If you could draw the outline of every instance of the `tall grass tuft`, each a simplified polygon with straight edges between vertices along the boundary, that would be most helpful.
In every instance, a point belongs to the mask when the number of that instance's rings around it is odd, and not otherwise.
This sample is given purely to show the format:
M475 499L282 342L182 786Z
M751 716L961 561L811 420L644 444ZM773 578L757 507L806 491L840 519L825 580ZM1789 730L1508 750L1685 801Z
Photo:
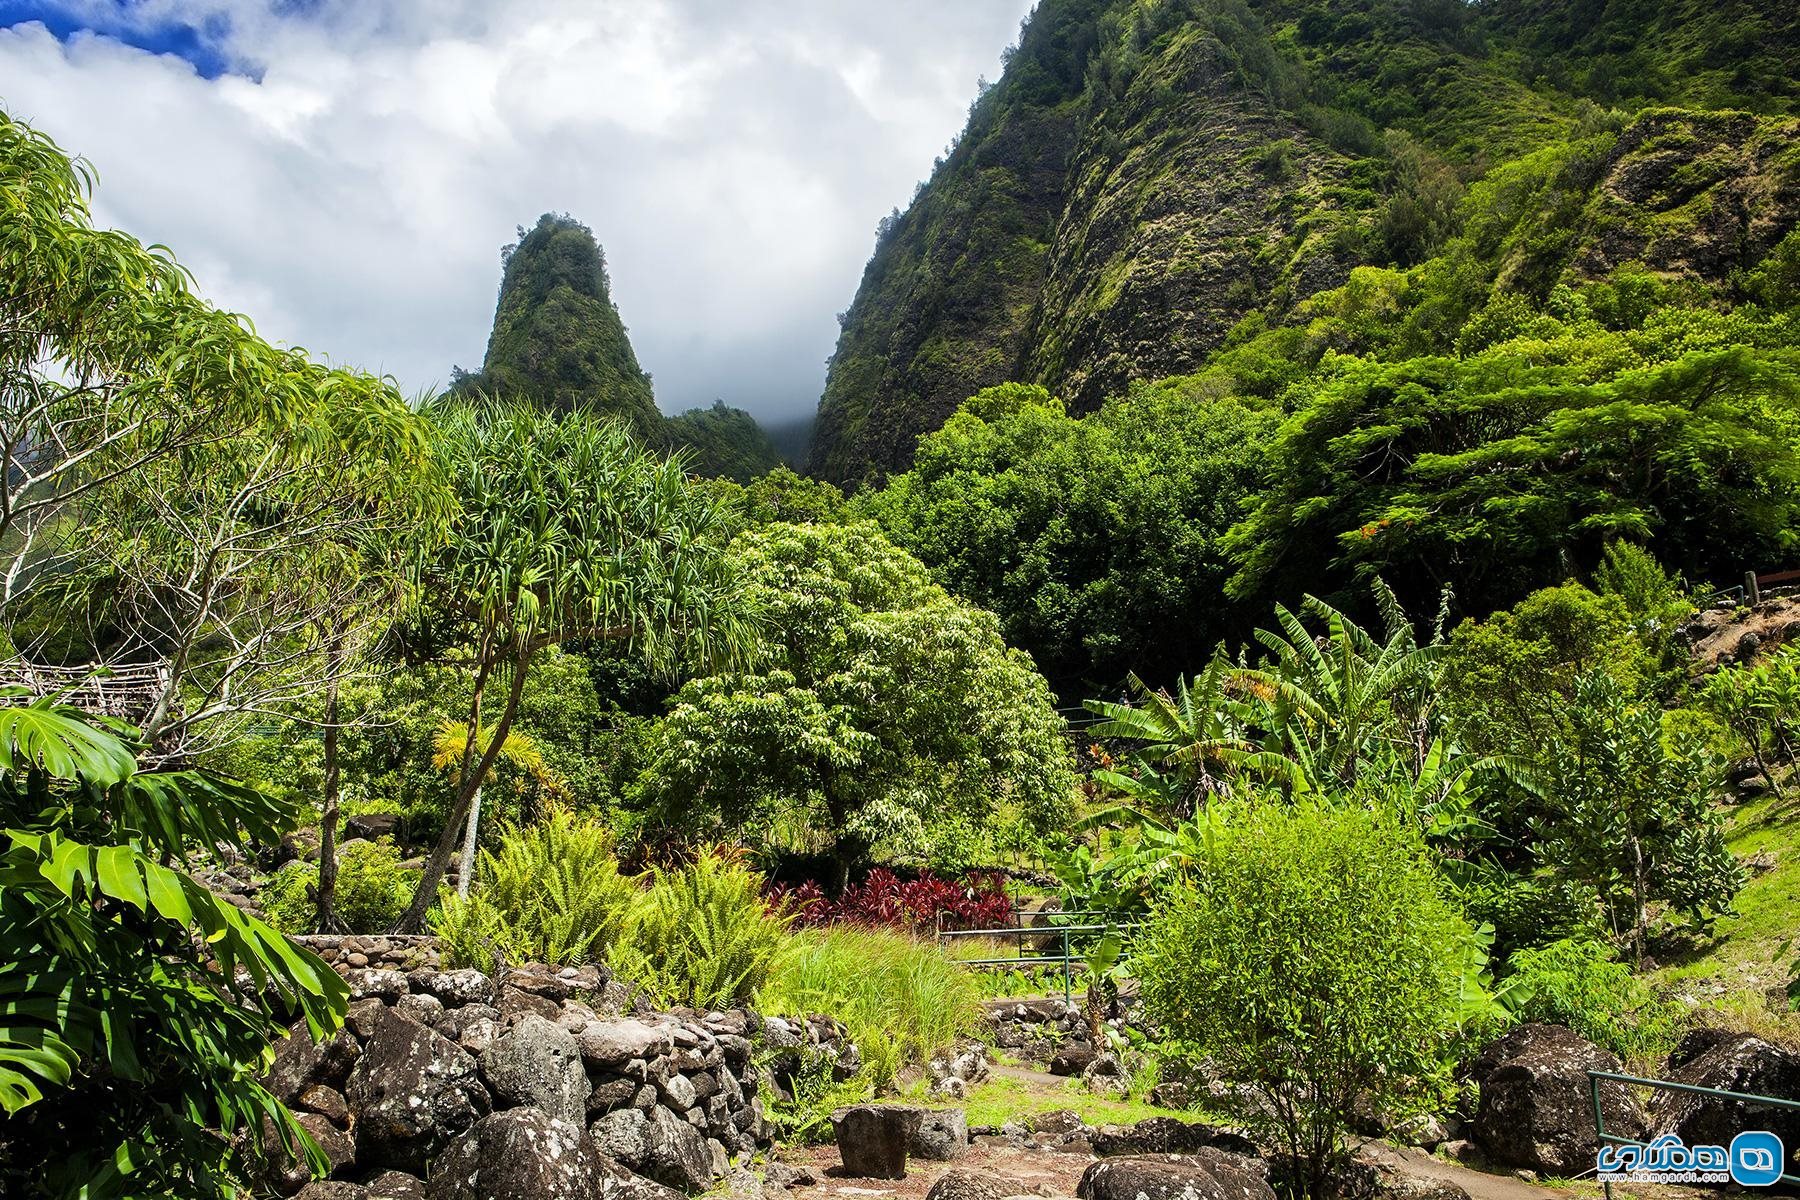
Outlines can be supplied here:
M932 1054L975 1032L979 1019L980 990L972 972L929 943L900 932L842 925L796 932L789 940L756 1002L771 1015L832 1014L845 1022L864 1057L868 1075L878 1090L887 1086L902 1063L926 1061Z
M704 1008L725 1007L749 1001L766 980L774 960L788 936L788 918L770 913L763 899L761 877L732 860L709 851L681 869L655 870L653 884L635 913L628 937L616 947L611 961L620 974L637 982L663 1003Z
M461 899L446 890L429 922L452 966L472 966L493 974L509 963L532 962L568 964L605 958L627 933L639 893L632 880L619 872L611 835L597 823L557 810L536 825L503 827L497 851L481 851L469 898Z

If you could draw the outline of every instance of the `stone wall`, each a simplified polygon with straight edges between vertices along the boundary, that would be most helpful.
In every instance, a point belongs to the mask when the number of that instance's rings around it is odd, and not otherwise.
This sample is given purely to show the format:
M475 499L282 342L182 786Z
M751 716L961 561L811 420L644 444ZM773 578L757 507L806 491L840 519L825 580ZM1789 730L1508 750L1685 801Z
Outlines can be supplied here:
M301 1023L280 1047L268 1083L328 1153L331 1175L373 1198L450 1195L437 1185L442 1163L465 1164L510 1141L490 1127L496 1114L530 1109L529 1121L553 1124L581 1162L594 1164L600 1195L628 1200L668 1200L670 1190L702 1192L770 1143L762 1090L787 1085L803 1060L825 1055L847 1076L861 1064L841 1025L829 1018L767 1019L747 1010L654 1012L639 994L598 966L515 968L494 979L474 970L438 970L440 957L430 939L382 936L302 939L345 977L353 994L345 1029L323 1044L314 1044ZM297 1167L271 1184L290 1195L308 1182Z

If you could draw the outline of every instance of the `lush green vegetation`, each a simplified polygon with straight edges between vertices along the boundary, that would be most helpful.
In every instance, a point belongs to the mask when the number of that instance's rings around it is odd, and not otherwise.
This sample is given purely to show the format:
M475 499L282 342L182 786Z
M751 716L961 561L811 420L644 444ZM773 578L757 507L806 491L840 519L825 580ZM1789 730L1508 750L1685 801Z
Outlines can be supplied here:
M1249 1086L1239 1116L1285 1147L1312 1197L1329 1197L1342 1166L1344 1125L1359 1098L1396 1117L1434 1109L1444 1098L1451 1046L1459 1030L1459 948L1471 934L1427 857L1418 831L1387 816L1354 809L1333 811L1302 804L1291 811L1275 805L1219 816L1204 860L1160 901L1135 960L1150 1016L1171 1033L1173 1052L1192 1059L1210 1058L1226 1077Z
M755 422L723 404L663 421L627 339L591 232L548 216L510 249L484 371L413 407L379 379L324 368L200 302L170 257L92 226L83 176L42 136L0 117L0 613L10 655L30 664L98 664L150 682L123 726L78 715L101 685L0 710L0 1160L59 1164L0 1192L226 1196L258 1169L256 1128L296 1129L257 1080L293 1012L319 1037L342 1019L342 985L280 932L432 928L454 964L603 962L660 1003L840 1017L865 1061L849 1082L811 1061L778 1121L804 1139L832 1104L898 1087L904 1068L974 1032L983 980L932 943L873 924L905 918L901 881L1011 914L998 866L1071 908L1143 918L1143 937L1077 939L1093 1024L1140 1091L1206 1059L1255 1101L1239 1115L1288 1149L1297 1190L1324 1195L1360 1102L1393 1119L1437 1105L1466 1051L1514 1021L1554 1020L1649 1068L1693 1020L1792 1035L1793 1017L1765 997L1793 971L1793 767L1800 744L1800 656L1775 615L1714 610L1711 622L1769 620L1719 661L1694 662L1681 630L1708 589L1786 562L1800 541L1800 194L1792 15L1771 5L1613 4L1583 22L1544 5L1286 0L1045 0L929 186L885 225L830 373L814 467L858 493L783 468ZM215 899L181 869L244 864L277 849L288 864L254 884L274 929ZM1103 1027L1112 986L1134 973L1166 1042ZM782 898L817 894L823 878L840 923L805 929ZM972 1098L972 1119L1031 1106L998 1082ZM1085 1096L1073 1108L1129 1118L1152 1110Z
M754 671L701 677L684 686L650 736L642 791L652 823L827 854L835 865L837 885L876 854L958 868L982 863L1002 842L1050 829L1068 813L1074 783L1072 765L1047 688L1024 655L1006 647L992 615L952 599L917 560L892 546L868 523L843 525L772 525L737 535L730 556L766 629Z
M773 1014L831 1013L846 1023L868 1069L866 1083L879 1091L891 1083L900 1064L925 1062L931 1054L978 1032L977 983L974 975L932 945L904 933L847 925L796 932L776 959L769 977L756 998L759 1005Z
M503 274L492 331L480 374L459 376L458 389L530 400L556 411L586 408L617 417L644 436L656 433L662 420L653 400L650 377L641 369L611 295L603 253L589 228L569 216L545 213L529 232L520 226L518 241L502 250Z
M1635 261L1729 299L1792 307L1792 209L1747 238L1735 213L1773 179L1793 179L1793 13L1771 0L1733 6L1617 4L1580 14L1538 4L1374 1L1349 6L1302 0L1051 0L1033 13L1000 81L974 104L966 130L906 211L885 220L831 366L815 435L813 468L841 483L906 468L921 436L939 427L971 390L1012 380L1041 384L1086 412L1138 381L1192 373L1265 329L1296 343L1357 267L1427 285L1421 308L1390 302L1391 328L1412 342L1396 359L1451 351L1464 324L1493 297L1512 316L1545 313L1555 285L1599 278ZM1290 382L1319 363L1317 354L1265 371L1258 383Z

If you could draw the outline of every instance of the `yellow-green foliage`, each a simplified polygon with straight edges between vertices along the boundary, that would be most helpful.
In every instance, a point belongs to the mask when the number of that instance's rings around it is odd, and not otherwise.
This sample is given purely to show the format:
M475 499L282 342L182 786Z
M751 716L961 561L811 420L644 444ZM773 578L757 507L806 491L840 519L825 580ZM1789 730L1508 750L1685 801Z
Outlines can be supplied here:
M865 1059L872 1080L878 1087L886 1084L902 1062L922 1062L935 1052L974 1032L979 1018L980 989L972 972L933 945L902 933L841 925L794 934L756 1000L765 1012L779 1016L826 1012L844 1020Z
M770 967L787 934L788 918L770 914L763 899L761 877L736 862L709 851L681 869L656 869L652 885L634 913L628 939L615 948L611 964L623 975L646 988L662 1002L704 1008L722 1007L747 1002L768 977Z
M470 895L465 900L447 892L429 921L451 963L493 972L503 964L521 962L571 963L603 958L626 931L638 893L630 878L619 873L611 835L596 823L558 810L535 826L504 828L497 851L482 850Z

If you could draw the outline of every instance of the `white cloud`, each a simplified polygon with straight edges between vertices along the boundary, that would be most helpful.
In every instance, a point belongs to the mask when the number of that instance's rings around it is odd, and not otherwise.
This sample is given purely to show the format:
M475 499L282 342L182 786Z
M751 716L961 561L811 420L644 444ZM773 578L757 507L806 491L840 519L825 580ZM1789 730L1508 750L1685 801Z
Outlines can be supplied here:
M204 80L185 62L84 33L61 43L38 24L0 30L0 104L99 167L99 219L173 248L216 302L252 315L262 333L355 366L394 373L409 391L446 381L451 364L479 364L498 282L498 248L543 211L568 211L589 224L606 248L616 298L666 411L722 399L780 418L812 409L836 333L834 314L849 304L881 216L906 198L963 121L979 75L992 77L1031 0L918 0L899 8L863 0L330 0L301 7L279 0L63 0L102 29L160 28L176 21L218 33L218 51L243 72Z

